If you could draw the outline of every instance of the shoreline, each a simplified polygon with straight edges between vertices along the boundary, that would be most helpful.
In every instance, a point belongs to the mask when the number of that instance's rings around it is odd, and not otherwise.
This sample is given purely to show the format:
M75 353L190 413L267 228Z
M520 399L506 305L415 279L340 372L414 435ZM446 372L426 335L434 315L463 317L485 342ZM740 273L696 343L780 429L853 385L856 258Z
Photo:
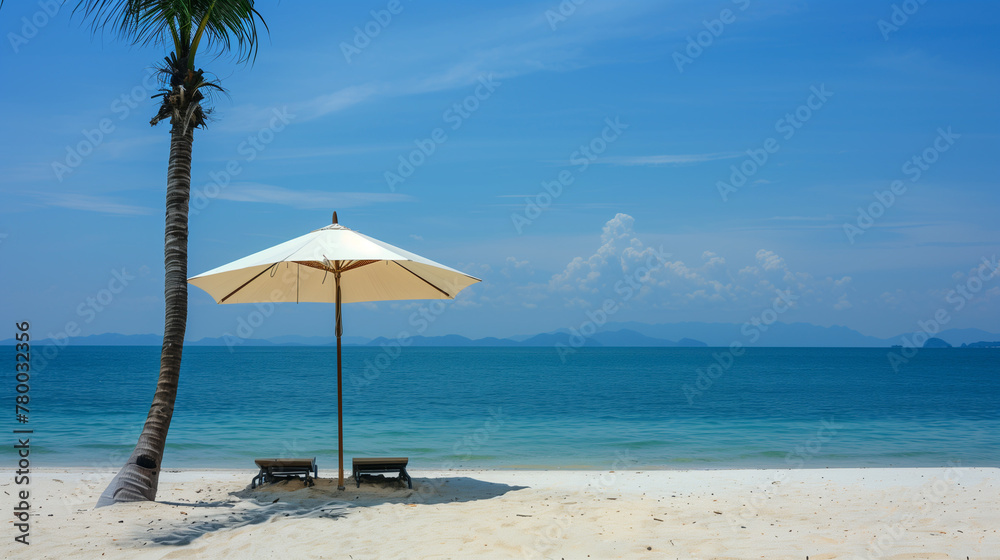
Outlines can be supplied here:
M789 472L808 471L834 471L857 470L861 471L938 470L953 469L976 470L996 470L1000 474L1000 466L956 464L952 465L922 466L893 465L885 466L842 466L790 467L780 468L765 466L672 467L662 466L619 467L615 469L603 467L581 465L559 466L527 465L521 466L494 466L442 468L438 467L417 467L417 472L435 473L464 472L575 472L586 473L614 471L621 473L632 472L662 472L775 471ZM84 465L74 465L60 466L45 465L31 467L31 471L37 473L73 471L116 474L121 467L95 467ZM167 467L160 470L164 473L207 472L257 472L256 466L242 468L226 467L198 466L196 467ZM320 467L321 478L329 478L328 474L332 472L336 474L338 467L335 463L332 467ZM12 476L16 469L12 467L0 467L0 480L7 475ZM345 478L350 472L349 465L345 463Z
M379 485L348 480L343 492L322 468L316 486L307 489L299 480L249 489L255 469L167 469L162 472L157 501L116 505L95 510L96 498L118 469L92 470L85 467L39 467L31 472L31 545L12 547L10 535L5 535L6 558L156 558L192 557L401 558L586 558L787 558L791 559L882 558L897 560L923 558L1000 559L1000 467L657 470L527 470L497 469L413 470L413 491L387 481ZM0 490L9 493L15 488L12 468L0 469Z
M815 470L848 470L853 469L868 470L887 469L891 470L960 468L977 469L1000 468L994 464L983 461L969 462L957 460L932 464L882 464L860 465L856 463L836 464L823 464L822 460L801 461L807 464L794 465L786 461L782 464L741 462L735 463L719 461L680 462L673 464L645 464L620 459L599 465L587 464L527 464L505 465L479 464L447 466L447 461L424 461L418 456L409 455L411 469L429 472L464 471L476 471L599 472L608 470L635 471L695 472L700 471L753 471L772 470L776 471ZM32 470L40 472L47 470L82 470L90 472L117 472L122 465L106 461L94 461L90 463L58 464L45 463L41 457L32 462ZM162 472L209 471L257 471L252 459L263 455L244 457L237 461L228 462L227 466L219 466L215 463L207 465L183 465L163 467ZM316 456L321 477L337 471L338 465L336 458ZM345 472L350 471L350 461L345 457ZM14 470L8 467L0 466L0 473ZM11 455L9 464L13 464L17 458ZM315 457L308 454L300 454L304 457Z

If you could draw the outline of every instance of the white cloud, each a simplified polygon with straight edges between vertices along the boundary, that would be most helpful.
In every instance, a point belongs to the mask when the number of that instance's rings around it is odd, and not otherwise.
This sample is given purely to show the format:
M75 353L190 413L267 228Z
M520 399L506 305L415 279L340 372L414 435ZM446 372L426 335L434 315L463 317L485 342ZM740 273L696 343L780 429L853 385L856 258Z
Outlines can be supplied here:
M764 270L777 270L787 268L782 258L773 252L768 250L761 249L756 254L757 261L762 266Z
M603 287L607 287L609 273L614 273L611 283L612 285L625 274L629 274L656 252L653 248L644 248L642 243L634 234L634 218L626 214L619 213L605 224L601 236L601 245L594 254L586 258L577 257L570 261L562 272L553 276L548 284L553 290L564 292L574 290L590 293L596 293Z
M854 306L847 300L847 295L842 294L837 301L832 307L836 310L842 310L850 308Z
M686 263L681 260L671 260L664 250L646 246L634 232L634 219L626 214L618 214L603 226L600 244L592 255L572 259L562 271L553 275L547 286L549 293L562 296L564 305L589 307L599 304L604 297L620 298L615 289L623 279L643 277L641 267L652 268L631 300L647 307L669 309L694 306L724 306L738 308L770 305L776 290L790 290L799 296L802 304L825 305L840 309L852 307L848 297L850 277L814 279L810 274L791 270L787 262L773 250L759 249L754 256L756 264L736 270L727 265L726 259L711 251L703 251L700 263Z
M500 271L505 277L510 278L517 276L526 278L535 275L528 260L519 260L516 258L511 256L506 259L504 267Z
M706 251L702 254L702 258L705 262L705 266L708 267L721 266L725 265L725 259L716 255L716 253L710 251Z

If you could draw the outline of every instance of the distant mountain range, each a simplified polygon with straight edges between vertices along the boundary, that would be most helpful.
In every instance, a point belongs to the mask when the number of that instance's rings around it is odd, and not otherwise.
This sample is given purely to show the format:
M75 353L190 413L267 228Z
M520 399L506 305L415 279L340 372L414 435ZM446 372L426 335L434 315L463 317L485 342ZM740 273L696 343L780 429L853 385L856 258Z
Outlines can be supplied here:
M433 337L415 336L410 338L410 346L457 346L480 347L550 347L559 344L576 347L582 346L593 347L706 347L705 342L686 338L675 341L650 337L632 330L622 329L615 331L601 331L589 337L580 337L566 331L539 334L518 340L511 338L502 339L491 337L473 340L459 335L450 335ZM389 343L394 340L383 337L379 337L366 344L376 346Z
M913 332L886 339L864 335L852 329L840 326L825 327L804 323L774 323L765 330L763 326L747 329L743 324L687 322L683 323L649 324L630 322L607 323L598 333L583 338L575 331L563 329L554 332L498 338L492 337L472 339L459 335L410 337L410 346L502 347L550 347L560 343L569 346L609 347L725 347L736 341L757 347L887 347L904 343L904 337L912 338ZM336 343L332 336L306 336L286 335L267 339L246 339L208 338L185 342L189 346L327 346ZM76 346L158 346L162 344L162 336L153 334L135 335L108 333L70 339L69 344ZM979 329L952 329L934 333L936 337L956 347L965 346L978 347L987 346L983 341L1000 341L1000 335ZM346 346L378 346L392 339L345 336L342 340ZM56 344L51 339L32 341L36 344ZM14 345L15 339L0 340L0 345Z

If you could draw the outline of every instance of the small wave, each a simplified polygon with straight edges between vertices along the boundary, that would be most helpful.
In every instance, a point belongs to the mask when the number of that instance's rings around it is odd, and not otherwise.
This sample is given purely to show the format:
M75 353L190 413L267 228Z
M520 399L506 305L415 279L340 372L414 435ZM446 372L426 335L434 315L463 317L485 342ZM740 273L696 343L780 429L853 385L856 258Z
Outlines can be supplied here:
M763 451L752 453L742 454L738 456L740 459L755 458L783 458L789 455L790 451L767 450L769 451Z
M497 459L497 456L493 455L445 455L444 457L450 460L466 461L487 461Z

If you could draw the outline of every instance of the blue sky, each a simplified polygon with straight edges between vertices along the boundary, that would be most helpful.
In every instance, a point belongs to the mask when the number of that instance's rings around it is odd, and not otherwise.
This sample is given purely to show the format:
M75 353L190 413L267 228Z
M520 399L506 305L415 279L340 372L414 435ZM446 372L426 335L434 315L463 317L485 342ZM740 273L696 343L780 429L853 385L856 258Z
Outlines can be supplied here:
M270 28L253 66L238 66L228 59L203 58L199 66L219 77L229 93L213 98L213 122L195 138L189 273L193 275L323 226L334 209L347 226L483 278L446 307L422 335L506 336L578 326L609 299L615 303L614 321L714 321L741 323L771 307L778 289L797 298L780 320L847 326L874 336L900 335L945 308L951 326L1000 331L1000 274L974 278L1000 251L998 225L1000 9L992 2L895 2L860 2L728 0L713 2L612 1L558 2L453 3L401 1L258 5ZM74 321L82 334L162 332L162 232L168 127L147 124L155 112L149 68L166 53L92 35L66 6L50 17L43 2L7 2L0 11L0 56L7 79L0 100L7 140L0 157L0 254L4 262L2 306L5 321L30 320L37 335L58 334ZM344 311L347 334L393 337L424 302L349 305ZM252 336L328 334L333 328L332 306L286 305L274 309ZM252 306L220 306L192 287L188 333L191 340L232 332L254 312ZM621 281L640 279L626 298Z

